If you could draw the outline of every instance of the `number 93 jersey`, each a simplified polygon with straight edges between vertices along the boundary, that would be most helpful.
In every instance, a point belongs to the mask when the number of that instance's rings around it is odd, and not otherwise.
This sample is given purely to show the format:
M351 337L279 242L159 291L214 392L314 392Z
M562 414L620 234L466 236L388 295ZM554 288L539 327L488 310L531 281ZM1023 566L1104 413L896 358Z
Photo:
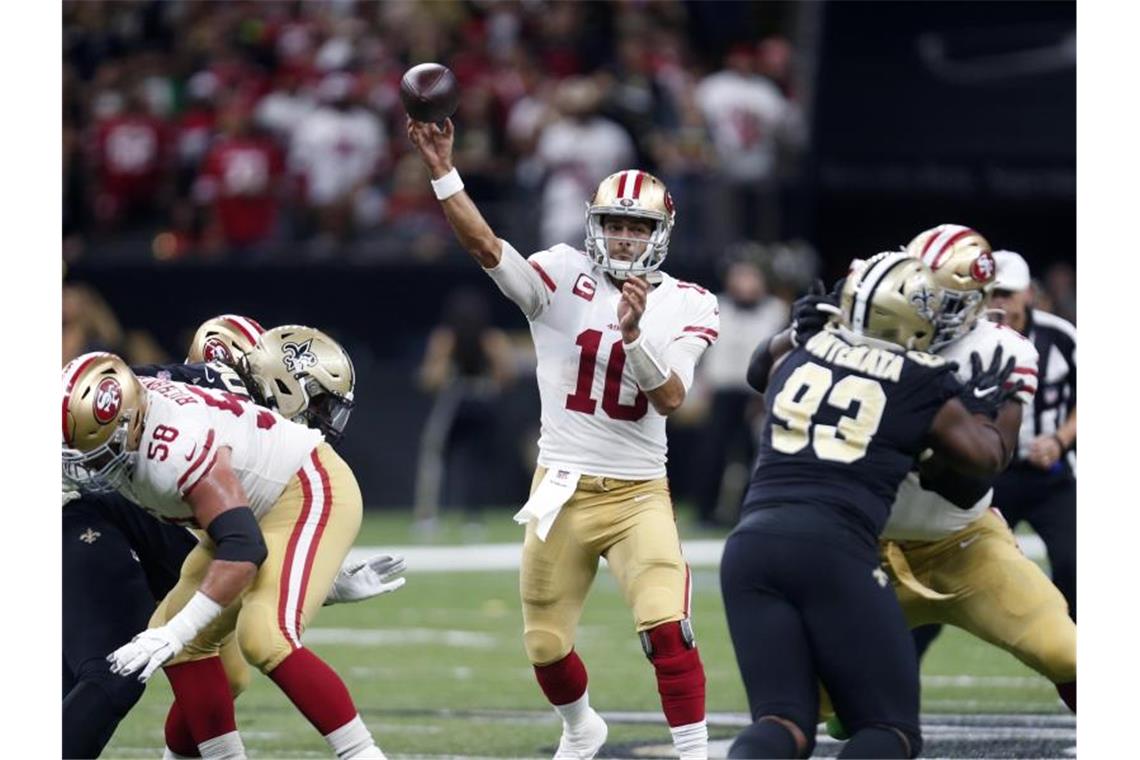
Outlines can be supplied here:
M125 496L167 522L197 526L185 497L211 469L221 448L230 447L232 467L249 499L249 505L259 519L270 510L311 451L324 439L320 432L292 422L233 393L152 377L139 377L147 393L146 419L131 478L120 490Z
M885 523L900 483L913 466L915 458L926 446L927 433L939 408L962 389L949 363L934 355L912 351L904 352L851 343L832 330L824 330L790 353L774 372L767 396L767 412L758 459L742 510L807 503L841 509L842 514L877 537Z
M538 463L546 468L568 466L583 473L629 480L648 480L666 476L666 417L658 413L637 385L627 367L618 317L621 290L583 253L563 244L532 255L528 260L549 292L547 304L529 320L537 357L537 376L541 402L541 429ZM695 366L701 355L718 337L719 319L716 296L697 285L681 281L662 272L659 284L648 293L646 308L639 324L643 340L679 378L687 391L691 385Z

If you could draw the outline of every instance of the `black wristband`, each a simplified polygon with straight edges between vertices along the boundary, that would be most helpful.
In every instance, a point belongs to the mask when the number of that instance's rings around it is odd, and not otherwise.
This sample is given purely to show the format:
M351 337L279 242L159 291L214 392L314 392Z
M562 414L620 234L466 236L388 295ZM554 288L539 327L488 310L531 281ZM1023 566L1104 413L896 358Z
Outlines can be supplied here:
M216 545L214 556L218 560L241 562L250 562L259 567L267 557L267 548L256 518L249 506L241 506L226 510L212 520L207 528L207 533Z

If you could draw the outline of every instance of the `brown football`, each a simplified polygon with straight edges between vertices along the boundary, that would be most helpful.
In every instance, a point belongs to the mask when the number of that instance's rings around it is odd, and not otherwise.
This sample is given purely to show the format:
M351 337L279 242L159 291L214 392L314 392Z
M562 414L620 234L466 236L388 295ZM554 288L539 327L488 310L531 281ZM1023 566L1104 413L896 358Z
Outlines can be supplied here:
M454 113L459 103L459 90L455 76L449 68L437 63L423 63L409 69L402 78L400 88L401 99L408 114L415 120L425 122L442 122Z

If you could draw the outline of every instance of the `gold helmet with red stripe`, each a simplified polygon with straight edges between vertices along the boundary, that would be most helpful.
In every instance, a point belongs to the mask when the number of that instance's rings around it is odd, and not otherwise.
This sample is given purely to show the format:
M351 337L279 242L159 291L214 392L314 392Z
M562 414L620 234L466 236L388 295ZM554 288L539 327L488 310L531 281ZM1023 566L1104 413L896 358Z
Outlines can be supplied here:
M586 252L599 268L619 280L632 275L644 276L658 269L667 255L670 236L675 220L675 210L672 198L661 180L643 171L625 170L611 175L602 180L587 207L587 233L585 242ZM648 240L618 238L646 246L630 262L611 257L604 228L605 218L610 216L629 217L651 221L654 227Z
M969 332L984 311L995 280L996 268L990 244L980 233L968 227L954 224L942 224L918 234L906 247L907 253L922 260L931 270L935 281L944 291L942 305L936 322L937 332L930 350L937 350Z
M232 367L238 367L243 356L248 353L265 329L254 319L234 314L224 314L209 319L202 323L196 332L190 346L186 361L188 363L219 361Z
M111 353L93 352L78 357L65 366L62 377L63 480L81 491L94 492L114 490L130 473L135 454L133 449L142 430L146 401L145 389L125 362Z
M911 350L928 351L935 334L935 322L943 292L934 281L931 270L922 262L902 251L880 253L866 260L855 260L844 283L840 299L840 331L862 342L886 342Z

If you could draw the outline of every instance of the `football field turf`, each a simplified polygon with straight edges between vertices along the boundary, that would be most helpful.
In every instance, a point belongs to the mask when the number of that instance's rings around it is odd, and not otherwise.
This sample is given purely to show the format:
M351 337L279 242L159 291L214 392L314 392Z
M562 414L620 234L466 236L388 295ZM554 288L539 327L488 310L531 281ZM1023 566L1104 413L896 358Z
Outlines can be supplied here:
M324 608L303 639L345 678L364 719L388 757L550 757L557 742L561 726L540 693L522 649L516 571L508 570L419 571L410 558L404 589L358 604ZM1064 757L1075 741L1074 723L1050 684L1007 654L950 628L933 645L923 667L923 711L928 741L926 756L981 757ZM591 703L611 722L606 756L666 757L672 755L651 667L644 656L618 588L603 565L587 603L576 646L589 671ZM711 755L718 756L745 721L746 703L726 629L715 566L694 567L693 618L708 681ZM238 723L250 758L330 757L326 744L268 679L255 673L250 687L237 702ZM171 698L165 678L156 675L138 706L121 724L104 757L161 757L163 720ZM424 542L411 529L406 516L370 512L356 545L384 548ZM520 541L522 532L505 512L492 512L475 538L482 543ZM444 519L434 539L440 546L463 542L468 534L458 519ZM687 530L682 520L682 535L710 539L718 535ZM817 755L834 754L835 745L821 740Z

